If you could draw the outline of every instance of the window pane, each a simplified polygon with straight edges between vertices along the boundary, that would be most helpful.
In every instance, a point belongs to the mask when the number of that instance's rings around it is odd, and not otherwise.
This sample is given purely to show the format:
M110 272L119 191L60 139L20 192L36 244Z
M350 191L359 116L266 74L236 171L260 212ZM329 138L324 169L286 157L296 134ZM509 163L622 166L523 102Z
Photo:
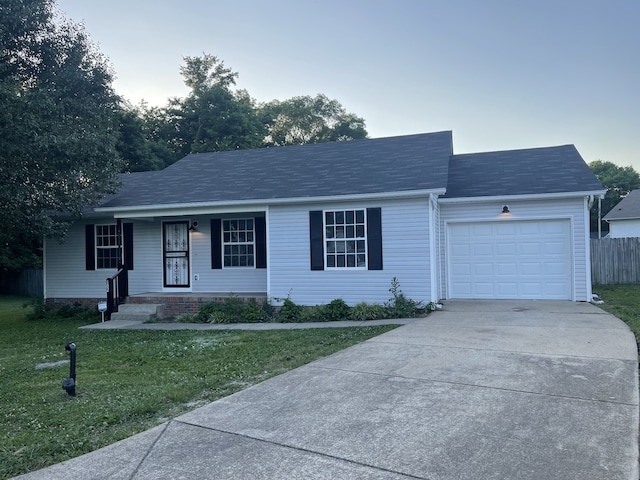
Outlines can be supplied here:
M345 222L348 224L353 224L354 222L354 211L347 211L346 214Z
M327 242L326 243L327 249L327 253L335 253L335 242L331 241Z
M334 238L334 227L330 226L327 226L325 230L325 234L326 238Z
M357 252L360 253L364 253L365 251L365 241L363 240L358 240L356 243Z
M336 246L336 252L340 253L344 253L345 251L345 242L339 241L341 242L335 242Z
M239 266L247 266L247 257L243 255L239 259Z
M340 267L345 267L345 255L337 255L337 266Z
M335 223L338 224L344 224L344 212L342 211L338 211L340 212L335 212Z
M344 238L345 236L345 230L344 232L345 227L343 226L337 226L336 229L336 238Z
M230 222L228 220L224 220L226 221L223 221L223 227L224 231L229 231L230 229Z
M355 241L347 241L346 244L346 252L351 253L355 253L355 249L356 243Z
M357 266L360 267L366 267L366 263L365 256L364 254L358 254L357 257Z
M346 229L346 238L354 238L355 236L355 230L354 226L347 226Z
M326 222L326 225L333 225L334 223L334 213L332 212L326 212L325 218Z
M356 237L359 238L364 238L365 234L364 225L357 225L356 228Z
M239 220L238 223L238 230L245 230L246 228L246 224L245 220Z
M355 267L356 259L355 260L355 255L347 255L347 267Z
M248 259L248 266L254 266L254 258L253 256L249 256Z
M246 229L248 230L252 230L254 229L253 224L253 219L250 219L246 220Z
M335 256L331 255L328 255L327 258L327 267L335 267Z
M231 266L231 257L229 256L225 256L224 259L224 266L227 267Z
M243 243L246 242L246 234L245 232L241 232L239 233L238 234L238 241Z
M246 241L249 242L253 242L254 240L253 236L253 232L249 231L246 235L247 235Z
M357 210L356 213L356 222L359 223L364 223L364 210Z

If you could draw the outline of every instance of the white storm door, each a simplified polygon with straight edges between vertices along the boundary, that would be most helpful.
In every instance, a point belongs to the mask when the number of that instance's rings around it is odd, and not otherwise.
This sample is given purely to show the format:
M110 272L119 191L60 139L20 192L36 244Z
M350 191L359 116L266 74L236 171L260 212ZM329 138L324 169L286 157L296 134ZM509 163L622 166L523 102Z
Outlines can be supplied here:
M573 286L570 220L525 220L453 223L448 224L448 252L449 298L468 299L572 299Z
M163 223L163 250L164 272L164 287L189 287L190 272L189 257L189 250L188 221L179 221L175 222L167 222Z

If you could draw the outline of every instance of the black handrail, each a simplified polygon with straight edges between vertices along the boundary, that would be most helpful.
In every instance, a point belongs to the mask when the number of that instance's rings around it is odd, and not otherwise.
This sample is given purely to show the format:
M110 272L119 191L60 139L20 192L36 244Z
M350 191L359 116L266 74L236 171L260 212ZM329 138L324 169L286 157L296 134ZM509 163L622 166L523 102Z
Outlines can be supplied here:
M123 266L118 271L115 275L106 279L107 289L107 309L105 312L105 320L111 320L111 314L118 311L118 306L123 303L128 295L128 270Z

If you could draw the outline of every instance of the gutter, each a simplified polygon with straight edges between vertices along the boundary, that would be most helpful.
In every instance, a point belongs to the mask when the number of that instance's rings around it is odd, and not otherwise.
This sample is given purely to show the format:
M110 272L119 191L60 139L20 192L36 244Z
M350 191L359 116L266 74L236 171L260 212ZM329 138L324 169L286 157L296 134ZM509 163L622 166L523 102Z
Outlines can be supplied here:
M597 195L603 198L606 190L601 190L597 191L567 192L554 193L536 194L509 195L484 196L449 198L439 198L437 202L444 204L475 203L477 202L496 201L531 200L569 198L582 197L593 197Z
M447 191L443 188L430 190L412 190L400 192L390 192L326 196L266 199L256 199L233 201L199 202L151 205L145 206L139 205L135 206L113 207L95 207L95 213L112 213L115 217L124 216L130 219L132 215L139 216L156 216L160 213L165 214L171 211L177 211L181 215L204 213L215 213L211 210L228 212L230 210L240 210L245 211L249 208L264 210L267 206L278 205L338 202L414 198L427 197L431 195L442 195Z

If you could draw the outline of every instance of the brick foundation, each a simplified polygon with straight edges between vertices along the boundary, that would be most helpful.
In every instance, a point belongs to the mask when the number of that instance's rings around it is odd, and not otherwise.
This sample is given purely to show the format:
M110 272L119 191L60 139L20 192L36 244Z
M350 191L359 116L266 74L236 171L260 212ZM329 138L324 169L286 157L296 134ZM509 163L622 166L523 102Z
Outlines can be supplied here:
M162 318L166 318L177 317L184 314L197 314L201 307L209 303L223 303L230 297L216 296L133 296L128 298L126 303L133 304L162 304L161 314ZM247 297L238 296L237 299L246 304L252 299L261 305L268 301L266 297L251 296Z

